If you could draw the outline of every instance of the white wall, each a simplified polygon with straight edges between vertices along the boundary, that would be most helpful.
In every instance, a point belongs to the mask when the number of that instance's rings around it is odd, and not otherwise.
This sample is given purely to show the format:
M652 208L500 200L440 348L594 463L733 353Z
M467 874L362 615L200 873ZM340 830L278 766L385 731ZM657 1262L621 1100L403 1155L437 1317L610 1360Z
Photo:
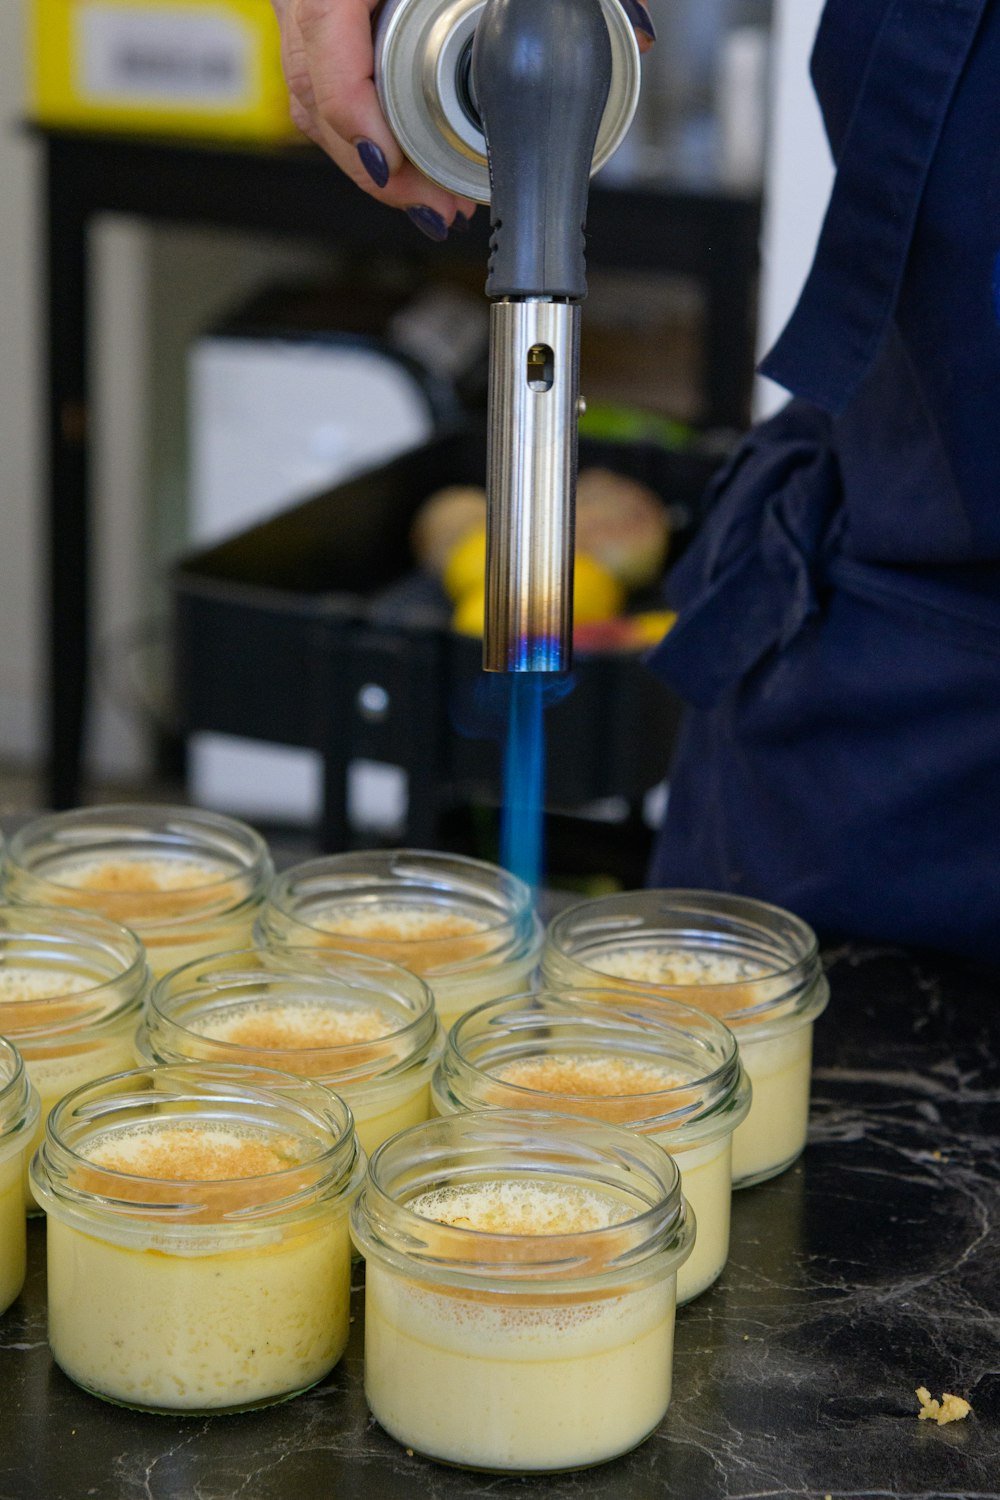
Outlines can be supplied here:
M810 266L834 174L820 115L810 82L808 62L824 0L775 0L771 119L765 176L765 204L759 320L759 354L764 355L779 335L796 302ZM779 386L760 378L756 395L757 414L763 416L783 403L788 396Z
M34 391L37 379L37 352L33 308L37 251L32 225L35 208L34 148L16 133L16 123L23 111L22 58L22 5L7 2L0 5L0 223L0 643L0 753L30 754L38 741L37 696L38 648L35 591L38 529L35 508L37 463Z

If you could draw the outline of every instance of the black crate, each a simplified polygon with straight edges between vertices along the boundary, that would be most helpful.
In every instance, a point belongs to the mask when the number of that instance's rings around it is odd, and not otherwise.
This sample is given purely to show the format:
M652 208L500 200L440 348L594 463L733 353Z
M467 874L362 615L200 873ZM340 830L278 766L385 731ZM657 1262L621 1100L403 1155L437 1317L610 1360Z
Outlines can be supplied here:
M344 803L347 765L358 756L401 766L408 773L410 793L406 843L433 847L440 812L463 799L499 800L502 749L497 734L503 681L481 671L481 643L449 631L449 604L435 583L416 574L408 540L411 521L427 495L449 483L483 483L486 439L481 431L464 431L441 437L179 563L173 573L177 702L183 728L241 735L319 750L327 768L323 843L336 849L350 842ZM665 776L676 734L680 705L631 652L577 653L572 689L547 710L547 805L569 809L612 796L635 801ZM671 507L675 552L696 525L705 486L719 458L712 453L580 440L580 467L599 464L649 484Z

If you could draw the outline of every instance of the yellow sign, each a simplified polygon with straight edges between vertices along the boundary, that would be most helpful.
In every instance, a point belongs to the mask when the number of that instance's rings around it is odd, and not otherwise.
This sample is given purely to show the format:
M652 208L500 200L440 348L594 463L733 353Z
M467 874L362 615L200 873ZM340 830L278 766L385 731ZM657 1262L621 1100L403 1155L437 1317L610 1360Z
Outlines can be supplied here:
M287 92L281 72L278 28L269 0L31 0L33 115L42 124L109 130L265 140L290 139L297 135L289 117Z

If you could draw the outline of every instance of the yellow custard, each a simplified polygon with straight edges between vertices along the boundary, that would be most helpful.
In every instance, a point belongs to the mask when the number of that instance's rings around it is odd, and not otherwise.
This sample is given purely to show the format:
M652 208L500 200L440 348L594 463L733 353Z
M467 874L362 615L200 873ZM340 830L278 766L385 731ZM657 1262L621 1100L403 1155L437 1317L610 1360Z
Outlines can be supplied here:
M126 1007L119 1018L107 1024L93 1025L94 1005L84 997L95 990L97 978L56 968L29 967L15 963L0 966L0 1030L15 1039L41 1103L38 1125L25 1159L22 1205L32 1212L36 1207L27 1178L27 1162L44 1135L46 1121L53 1107L70 1091L97 1078L131 1067L134 1062L132 1040L135 1023L135 1007Z
M553 1094L586 1096L607 1101L608 1112L602 1111L601 1118L641 1117L642 1103L635 1104L629 1096L646 1095L674 1088L686 1081L681 1076L645 1060L623 1057L557 1054L523 1058L492 1068L493 1077L515 1086Z
M38 1114L38 1096L29 1078L22 1055L12 1042L0 1036L0 1314L19 1295L26 1271L26 1247L23 1182Z
M243 946L250 941L257 907L247 905L231 866L195 858L173 857L161 859L120 857L68 860L49 872L49 881L72 893L71 903L132 928L143 942L154 978L203 955Z
M87 976L57 969L43 969L8 963L0 966L0 1004L18 1005L78 994L94 987L95 980ZM69 1007L67 1014L72 1019L73 1008ZM0 1027L5 1018L0 1011Z
M603 1107L594 1112L610 1122L627 1123L641 1118L650 1105L643 1096L680 1086L686 1081L667 1069L627 1058L551 1056L523 1059L493 1069L494 1076L508 1084L552 1094L573 1096L572 1111L576 1111L583 1098L600 1099ZM727 1134L705 1143L681 1144L675 1131L647 1132L672 1154L681 1173L682 1190L695 1215L697 1233L693 1252L677 1273L677 1301L680 1306L696 1297L719 1277L727 1259L730 1227L732 1135Z
M335 1088L352 1109L360 1145L369 1154L393 1133L426 1120L431 1112L430 1067L423 1065L379 1078L377 1053L372 1055L367 1072L362 1043L378 1041L398 1029L399 1021L377 1009L344 1009L307 1002L262 1002L234 1005L190 1022L192 1032L248 1049L245 1062L274 1065L276 1051L282 1051L281 1067L316 1078ZM330 1068L331 1055L320 1056L317 1049L357 1047L350 1060L354 1076L340 1079ZM307 1055L317 1048L315 1058Z
M376 1008L339 1009L331 1005L287 1002L253 1002L215 1010L190 1022L190 1029L197 1034L257 1051L282 1050L306 1050L351 1046L383 1037L397 1029L398 1021Z
M641 1121L652 1107L648 1095L679 1087L684 1081L677 1073L649 1062L622 1057L550 1054L519 1059L490 1068L491 1076L506 1085L565 1098L567 1111L625 1124ZM681 1172L683 1192L695 1215L697 1233L694 1249L677 1274L677 1301L680 1306L696 1297L719 1277L728 1255L731 1189L731 1134L725 1134L710 1141L682 1144L675 1131L668 1130L647 1132L672 1154ZM532 1107L560 1108L553 1100L537 1099L530 1101ZM508 1108L513 1101L508 1093L498 1094L496 1102ZM434 1099L441 1112L448 1112L439 1090Z
M753 1037L754 1017L739 1014L760 1002L759 992L753 988L773 972L766 965L747 958L630 945L619 949L600 949L588 960L598 974L627 980L630 984L682 987L684 1001L718 1016L735 1029L742 1059L752 1084L753 1098L749 1114L734 1134L732 1144L732 1174L734 1185L762 1180L783 1170L801 1153L806 1141L811 1079L812 1024L805 1024L759 1038Z
M277 877L259 923L261 939L278 950L306 945L340 947L388 959L423 977L432 989L442 1027L446 1030L460 1014L485 1000L524 989L536 965L542 936L528 887L498 867L479 861L424 850L365 851L308 861Z
M76 1174L78 1189L105 1192L108 1172L121 1198L136 1200L135 1216L116 1222L105 1215L89 1226L76 1214L62 1215L59 1204L48 1201L49 1338L56 1363L72 1378L94 1393L123 1404L166 1411L234 1409L286 1398L322 1379L343 1352L349 1329L350 1245L345 1208L241 1225L226 1217L273 1201L283 1194L286 1173L304 1163L301 1141L225 1124L191 1121L110 1133L89 1143ZM199 1207L188 1211L189 1232L160 1228L154 1205L182 1204L196 1197Z
M449 1462L485 1469L553 1470L597 1463L633 1448L657 1426L670 1397L674 1306L674 1277L617 1295L568 1295L540 1290L534 1304L435 1287L399 1277L369 1257L366 1276L366 1392L375 1417L399 1442ZM494 1236L572 1235L614 1226L629 1215L621 1203L591 1190L510 1180L446 1189L410 1200L408 1207L423 1217Z
M520 989L537 962L537 953L528 953L514 966L492 962L493 939L486 921L458 911L441 911L440 907L384 902L377 908L354 908L342 903L316 912L312 919L317 929L328 934L333 944L349 947L396 962L424 978L433 990L440 1022L445 1031L461 1014L481 1002Z
M29 1152L25 1151L0 1160L0 1314L4 1311L19 1294L25 1277L26 1261L26 1247L23 1178Z
M441 1116L478 1108L551 1110L625 1127L666 1150L680 1169L682 1190L697 1219L697 1235L693 1250L677 1272L677 1299L682 1305L705 1290L719 1277L727 1257L729 1240L732 1137L750 1108L750 1089L732 1032L715 1017L650 992L627 994L605 983L605 987L553 988L493 1001L470 1012L453 1028L433 1083L433 1103Z

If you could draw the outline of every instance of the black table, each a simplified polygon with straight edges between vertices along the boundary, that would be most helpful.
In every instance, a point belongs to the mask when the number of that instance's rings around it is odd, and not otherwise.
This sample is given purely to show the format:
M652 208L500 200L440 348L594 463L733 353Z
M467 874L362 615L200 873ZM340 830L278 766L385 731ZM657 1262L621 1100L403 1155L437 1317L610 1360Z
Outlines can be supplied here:
M782 1178L735 1196L731 1260L718 1285L678 1315L673 1401L661 1429L636 1453L600 1469L551 1479L499 1480L442 1468L407 1455L372 1422L362 1396L362 1298L347 1356L322 1386L286 1405L239 1417L174 1419L133 1415L81 1393L52 1365L45 1342L43 1226L32 1225L27 1292L0 1321L0 1500L174 1500L326 1500L357 1495L460 1497L521 1494L623 1500L760 1500L770 1496L979 1500L1000 1496L1000 1042L996 974L967 964L886 950L845 948L828 956L834 999L818 1026L811 1140L802 1162ZM914 1387L967 1396L974 1414L946 1428L917 1420Z
M90 231L97 216L114 212L150 222L192 224L309 238L349 248L370 247L414 253L426 244L402 214L389 211L350 185L318 149L308 146L245 146L47 130L37 132L44 153L45 193L48 434L49 601L47 729L49 806L66 809L80 801L82 752L89 693L90 551L93 523L89 478L90 330ZM670 273L695 278L705 291L705 399L701 419L709 426L743 427L748 419L753 364L759 199L725 192L639 191L594 187L588 219L588 256L590 264ZM432 250L437 264L456 257L487 267L488 216L480 211L469 233Z

